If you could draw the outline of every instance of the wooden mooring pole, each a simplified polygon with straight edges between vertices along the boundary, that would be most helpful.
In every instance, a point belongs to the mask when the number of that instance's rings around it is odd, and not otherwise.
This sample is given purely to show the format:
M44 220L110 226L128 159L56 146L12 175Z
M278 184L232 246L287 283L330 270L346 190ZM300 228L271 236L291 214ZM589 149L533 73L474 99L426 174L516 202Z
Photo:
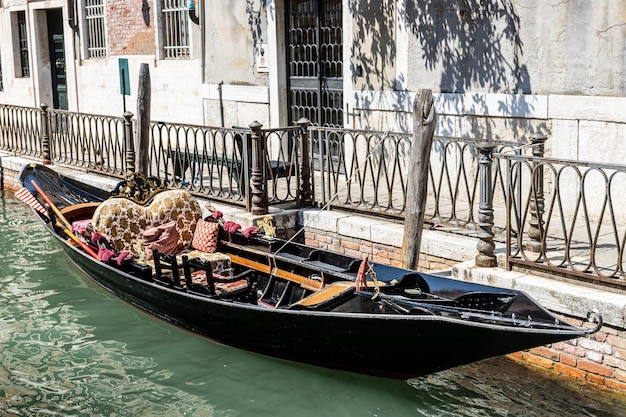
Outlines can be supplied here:
M418 266L421 239L424 220L424 214L427 195L427 188L430 154L436 122L436 115L431 90L419 90L416 95L413 106L413 139L408 171L410 175L408 179L405 215L404 236L402 250L402 267L409 269L417 270Z
M137 134L135 143L136 155L136 170L145 174L148 173L150 126L151 98L151 84L149 68L148 64L142 63L140 66L137 105Z

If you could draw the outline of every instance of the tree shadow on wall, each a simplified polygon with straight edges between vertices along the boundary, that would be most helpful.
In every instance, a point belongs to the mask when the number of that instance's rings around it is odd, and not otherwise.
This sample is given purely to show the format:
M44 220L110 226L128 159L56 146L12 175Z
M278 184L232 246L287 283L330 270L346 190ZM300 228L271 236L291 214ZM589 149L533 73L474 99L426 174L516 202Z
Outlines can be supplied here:
M520 18L515 12L512 0L407 0L403 3L390 0L351 0L349 6L356 24L353 41L355 62L362 66L362 73L367 77L377 77L381 67L395 67L396 30L406 30L409 34L409 45L415 49L409 51L411 64L418 63L424 66L424 70L440 73L438 90L443 93L465 93L473 91L503 94L505 98L498 103L498 111L502 114L528 114L532 109L526 100L520 100L519 95L532 93L530 77L523 61L523 46L520 35ZM485 114L488 105L482 95L466 95L455 102L446 102L446 106L461 114ZM398 91L395 95L397 103L386 103L395 110L407 111L408 92L402 92L405 80L394 80L393 84ZM493 128L493 122L486 121L484 125L474 129L473 135L489 136ZM519 126L510 120L506 126L512 130L512 136L517 137ZM401 16L401 28L396 28L394 8L398 4L397 16ZM387 90L391 84L389 80L383 80L382 87ZM451 126L439 126L439 131L454 130ZM369 85L377 85L371 80L365 77L365 83ZM382 31L375 28L389 28L389 32ZM366 43L366 36L370 37L370 42ZM417 84L428 87L418 80ZM420 50L415 50L416 41Z

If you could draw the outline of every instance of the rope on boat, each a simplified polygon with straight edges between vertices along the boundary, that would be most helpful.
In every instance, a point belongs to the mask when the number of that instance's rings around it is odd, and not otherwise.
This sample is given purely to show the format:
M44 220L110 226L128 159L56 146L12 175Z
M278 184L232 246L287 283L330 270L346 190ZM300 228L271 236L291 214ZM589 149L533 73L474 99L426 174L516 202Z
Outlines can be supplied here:
M327 209L332 201L338 197L339 193L343 191L352 181L357 174L361 173L362 168L374 155L373 151L382 145L391 133L387 130L383 135L381 140L370 150L368 155L363 162L363 164L357 167L354 172L341 187L337 189L335 193L330 198L327 203L322 206L315 216L314 216L299 229L294 233L292 237L285 241L286 242L271 255L271 262L276 265L275 255L279 253L301 233L315 220L320 216L321 212Z

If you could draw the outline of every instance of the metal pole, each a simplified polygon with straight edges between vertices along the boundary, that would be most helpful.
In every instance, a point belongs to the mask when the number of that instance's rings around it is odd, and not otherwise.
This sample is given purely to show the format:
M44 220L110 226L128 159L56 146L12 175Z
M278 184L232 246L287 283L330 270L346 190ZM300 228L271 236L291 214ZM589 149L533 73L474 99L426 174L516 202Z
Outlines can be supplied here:
M41 111L41 128L42 150L42 165L52 165L50 144L49 135L49 124L48 111L47 113L48 106L45 102L40 105Z
M477 145L478 153L480 200L478 212L478 224L479 228L478 235L479 240L477 244L478 254L475 259L476 266L483 267L493 267L497 266L497 259L494 253L495 249L493 229L494 220L493 199L492 172L492 159L491 155L495 147L493 142L486 141Z
M134 117L132 113L127 111L123 114L125 127L124 132L124 137L126 148L126 174L127 178L131 177L135 172L135 155L133 135L132 124L131 118Z
M528 232L529 240L526 244L526 249L531 252L538 253L542 253L544 244L543 239L544 232L543 227L543 214L545 206L543 164L533 161L532 165L533 169L531 199L529 205L530 216L529 223L530 227ZM543 157L544 155L546 136L542 134L535 134L530 137L531 144L533 145L532 152L534 157Z
M298 196L301 207L307 207L313 204L313 200L311 181L310 150L309 141L308 126L312 123L306 118L300 118L297 123L300 127L300 183L299 196Z
M251 189L251 214L258 215L268 214L267 206L266 189L264 167L264 151L265 145L263 136L261 130L262 124L257 121L253 121L249 126L252 131L251 140L252 138L252 169L250 181Z

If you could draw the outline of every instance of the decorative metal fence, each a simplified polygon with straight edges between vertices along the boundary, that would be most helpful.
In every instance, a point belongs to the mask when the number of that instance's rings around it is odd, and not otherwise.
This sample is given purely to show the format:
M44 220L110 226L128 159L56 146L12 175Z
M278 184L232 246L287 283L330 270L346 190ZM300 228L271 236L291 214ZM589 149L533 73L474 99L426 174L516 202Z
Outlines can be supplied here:
M264 146L253 147L253 130L249 128L230 128L172 124L161 122L152 122L149 158L151 162L149 174L161 178L171 187L185 188L196 194L218 200L251 207L252 171L257 149L261 154L259 161L265 171L261 174L263 184L257 185L262 189L264 201L270 205L285 204L296 205L299 200L300 163L299 158L300 126L276 129L258 129L257 135Z
M43 110L43 117L48 120L47 133L49 135L51 160L57 162L84 168L89 171L98 172L119 177L124 175L126 168L126 144L125 119L121 117L94 115L58 110Z
M515 265L542 269L595 282L601 282L617 286L626 287L625 263L624 252L626 245L626 213L623 209L626 205L626 166L518 155L494 154L495 158L506 163L508 196L507 203L507 263L509 268Z
M40 109L25 107L6 105L0 105L0 149L22 155L37 157L42 157L42 142L40 138L41 124L42 117Z
M149 174L161 178L171 187L185 188L194 193L218 200L242 205L246 205L246 197L249 193L250 129L211 127L151 122L149 158L151 162Z
M435 137L431 153L426 219L432 226L474 235L478 238L478 256L494 262L493 239L499 236L506 239L508 267L519 266L539 269L626 288L626 212L620 209L626 205L626 166L543 158L545 136L535 135L526 142L487 141L467 138ZM309 121L301 120L298 126L264 130L256 121L246 128L209 127L155 122L151 123L148 156L148 174L159 177L169 186L187 189L197 195L244 206L254 214L263 214L269 205L300 207L314 204L397 218L404 216L408 179L412 134L380 132L309 126ZM133 123L129 112L123 117L97 116L57 110L0 105L0 150L67 164L120 178L134 168Z
M314 173L313 178L316 204L395 218L404 218L406 195L412 191L407 189L409 174L408 170L412 137L411 133L399 133L310 127ZM428 182L428 196L425 215L427 221L435 227L444 227L470 233L477 229L478 217L479 178L477 145L487 141L478 139L447 137L434 137L432 146ZM494 198L493 205L497 212L496 230L503 231L506 225L504 216L506 191L503 171L498 163L494 162L491 187ZM493 148L499 152L510 150L519 153L524 152L524 142L491 141Z

